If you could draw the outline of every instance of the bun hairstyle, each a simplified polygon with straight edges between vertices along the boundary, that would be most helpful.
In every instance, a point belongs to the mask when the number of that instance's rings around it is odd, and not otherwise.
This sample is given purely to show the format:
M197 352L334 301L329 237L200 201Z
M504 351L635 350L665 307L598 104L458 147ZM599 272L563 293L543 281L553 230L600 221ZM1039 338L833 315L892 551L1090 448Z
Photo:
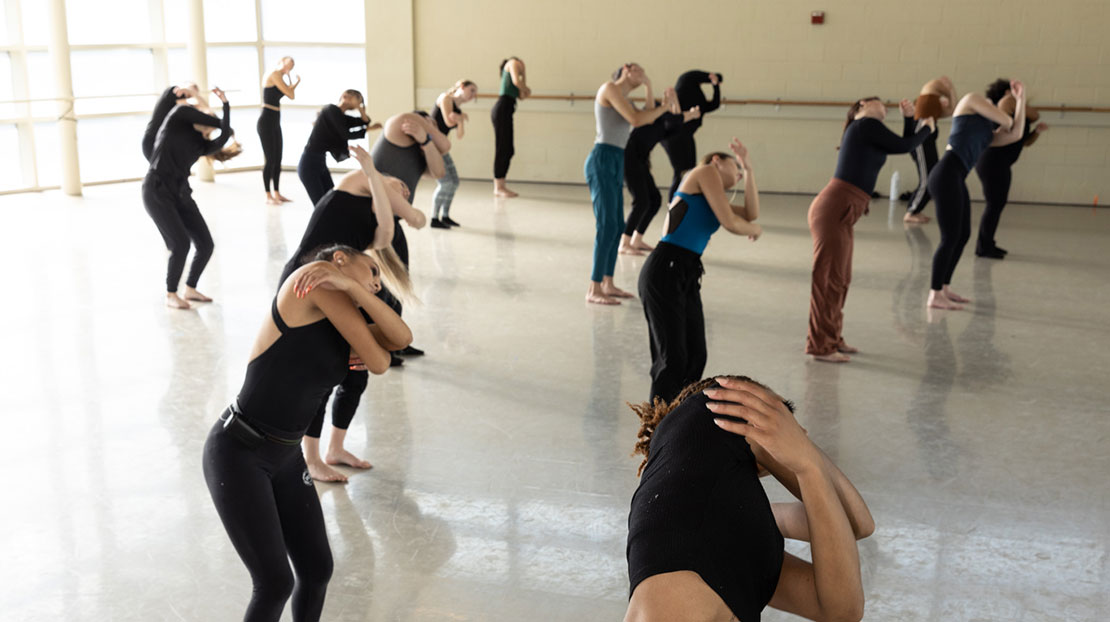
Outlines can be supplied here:
M620 78L622 73L626 68L630 68L637 64L634 62L629 62L622 65L615 70L612 75L612 81L617 82Z
M1001 99L1005 96L1006 92L1010 90L1010 80L1004 78L1000 78L989 84L984 95L993 103L997 105Z
M877 96L869 96L855 101L849 108L843 130L842 131L842 138L848 127L855 119L856 116L866 103L872 101L879 101L882 99ZM840 146L838 145L837 149L839 150Z
M331 261L335 252L340 251L352 256L363 254L372 258L380 270L383 282L388 289L404 301L410 301L415 300L411 281L402 261L392 248L376 249L361 251L347 245L337 244L330 244L315 248L299 258L302 265L315 261Z
M645 402L637 405L627 404L636 414L640 418L641 424L632 455L641 454L645 457L637 472L637 476L641 475L649 457L651 439L659 423L671 412L690 397L700 393L709 388L720 388L715 376L693 383L684 388L678 396L670 402L664 402L660 397L655 397L652 402ZM765 385L746 376L732 375L724 375L723 377L751 383L766 389L770 389ZM783 400L783 404L793 413L794 409L793 403L788 400Z

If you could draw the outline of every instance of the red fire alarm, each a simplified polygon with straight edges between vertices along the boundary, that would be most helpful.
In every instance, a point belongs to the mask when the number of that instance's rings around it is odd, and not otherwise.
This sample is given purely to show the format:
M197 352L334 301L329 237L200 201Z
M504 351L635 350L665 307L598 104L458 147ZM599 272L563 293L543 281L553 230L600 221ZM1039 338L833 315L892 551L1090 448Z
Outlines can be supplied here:
M813 11L811 14L811 24L819 25L824 23L825 14L824 11Z

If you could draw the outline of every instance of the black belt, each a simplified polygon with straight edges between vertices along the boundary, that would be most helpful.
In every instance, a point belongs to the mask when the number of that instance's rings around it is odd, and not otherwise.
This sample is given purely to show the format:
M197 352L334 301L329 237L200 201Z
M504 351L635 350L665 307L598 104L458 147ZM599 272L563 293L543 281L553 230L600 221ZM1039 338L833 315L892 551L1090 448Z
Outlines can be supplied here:
M220 417L225 431L251 448L256 447L265 441L287 446L295 446L300 445L303 435L295 439L285 438L268 433L261 429L244 416L236 400L227 409L229 414L226 418Z

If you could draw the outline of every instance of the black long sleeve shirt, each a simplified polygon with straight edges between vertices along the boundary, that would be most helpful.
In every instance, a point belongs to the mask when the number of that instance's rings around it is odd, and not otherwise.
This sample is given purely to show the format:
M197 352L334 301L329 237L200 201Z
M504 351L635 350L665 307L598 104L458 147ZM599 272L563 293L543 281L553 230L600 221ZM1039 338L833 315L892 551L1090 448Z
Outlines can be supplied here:
M888 129L882 121L869 117L864 117L851 122L844 132L834 177L852 184L869 194L873 192L878 174L886 160L888 154L908 153L924 142L930 133L929 127L923 125L921 129L915 133L915 122L913 117L904 117L904 131L901 137Z
M304 150L310 153L330 153L337 162L349 158L348 141L363 138L367 130L367 122L361 118L345 114L339 107L333 104L329 104L321 109L309 137Z
M679 100L680 106L683 111L687 110L694 106L699 106L703 116L718 109L720 105L720 84L713 85L713 100L707 100L700 84L710 83L710 73L698 70L691 70L680 75L675 84L675 89ZM692 134L702 125L702 119L698 118L685 123L686 130Z
M625 158L626 162L637 159L647 160L652 149L660 142L681 129L683 124L683 115L667 112L650 124L637 127L632 130L625 149Z
M142 144L143 155L149 162L152 157L156 136L166 117L176 104L178 98L175 92L176 87L171 85L161 95L156 104L150 120L144 133Z
M190 106L179 106L170 111L162 125L155 142L149 171L156 174L167 183L186 183L192 166L200 157L218 152L231 137L233 132L230 123L230 104L224 101L222 119L205 113ZM220 128L220 136L214 140L208 140L192 126L195 124Z

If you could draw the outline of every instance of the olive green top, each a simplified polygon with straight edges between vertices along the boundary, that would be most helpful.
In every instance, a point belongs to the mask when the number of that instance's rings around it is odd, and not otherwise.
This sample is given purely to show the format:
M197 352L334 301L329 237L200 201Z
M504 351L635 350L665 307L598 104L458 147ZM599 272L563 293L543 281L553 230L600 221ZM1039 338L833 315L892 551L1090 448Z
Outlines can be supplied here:
M520 92L516 85L512 82L512 78L510 72L503 69L501 73L501 81L499 91L499 95L506 95L515 98L519 98Z

